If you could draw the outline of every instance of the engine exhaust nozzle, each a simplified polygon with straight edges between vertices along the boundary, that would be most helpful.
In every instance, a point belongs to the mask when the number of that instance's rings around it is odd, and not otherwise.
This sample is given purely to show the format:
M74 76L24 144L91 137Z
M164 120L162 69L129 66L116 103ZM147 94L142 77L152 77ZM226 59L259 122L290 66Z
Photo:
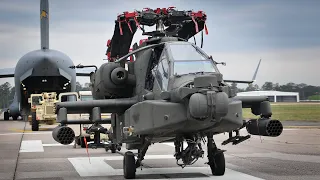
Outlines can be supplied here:
M75 134L72 128L65 126L59 126L55 128L54 128L52 132L53 139L59 143L65 145L71 144L74 140L75 136Z
M275 137L279 136L282 132L283 131L283 127L282 123L278 120L264 119L252 119L248 121L247 122L246 128L249 134L256 135L266 136Z

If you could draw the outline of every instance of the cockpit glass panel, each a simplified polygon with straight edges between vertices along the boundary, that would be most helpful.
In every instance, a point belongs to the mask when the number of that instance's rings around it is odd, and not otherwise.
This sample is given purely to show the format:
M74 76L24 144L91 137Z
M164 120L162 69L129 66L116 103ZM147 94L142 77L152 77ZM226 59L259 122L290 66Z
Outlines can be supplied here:
M171 43L173 44L169 44L169 48L171 51L171 55L172 53L173 60L177 61L196 60L206 60L207 58L193 46L190 44L186 43L184 44L180 43L174 44L176 43Z
M39 102L43 100L42 97L43 96L33 96L32 99L32 105L38 105L41 103Z
M175 61L174 64L174 75L180 75L196 73L203 72L216 72L212 61L210 60L204 60L200 61Z

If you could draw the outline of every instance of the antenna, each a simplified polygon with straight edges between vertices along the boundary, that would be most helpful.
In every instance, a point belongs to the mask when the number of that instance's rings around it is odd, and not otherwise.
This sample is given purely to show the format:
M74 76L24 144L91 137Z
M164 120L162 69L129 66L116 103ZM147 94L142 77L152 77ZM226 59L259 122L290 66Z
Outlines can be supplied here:
M235 80L224 80L224 82L231 82L232 84L232 82L236 83L240 83L251 84L254 82L255 82L257 73L260 66L261 60L262 59L260 59L257 67L253 76L252 80L250 81Z
M255 71L254 75L252 79L253 82L255 82L257 73L261 62L261 57L258 64L258 65Z

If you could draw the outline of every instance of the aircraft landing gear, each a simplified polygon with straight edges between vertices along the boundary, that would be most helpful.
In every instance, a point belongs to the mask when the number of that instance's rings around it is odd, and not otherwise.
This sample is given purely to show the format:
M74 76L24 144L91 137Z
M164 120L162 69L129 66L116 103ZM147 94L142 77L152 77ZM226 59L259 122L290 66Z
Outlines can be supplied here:
M121 151L121 148L122 144L120 144L122 143L118 144L111 142L111 145L107 146L105 146L105 150L107 153L110 149L112 153L116 153L117 149L119 151Z
M131 151L127 151L124 155L123 164L124 177L127 179L133 179L135 178L136 170L135 156L134 155Z
M212 175L220 176L224 175L225 171L225 162L224 151L226 150L222 150L218 149L213 139L213 134L211 133L209 133L207 137L208 139L207 147L208 149L208 165L210 166L212 173Z
M9 112L4 112L4 120L9 120Z
M138 156L136 161L134 155L131 151L127 151L124 156L123 163L124 177L127 179L134 179L136 174L136 168L140 167L142 165L141 163L147 151L149 146L151 145L151 141L147 139L144 138L143 141L142 145L140 149L138 149Z
M32 131L38 131L39 129L39 123L36 119L36 112L32 112L32 119L31 123L32 127Z

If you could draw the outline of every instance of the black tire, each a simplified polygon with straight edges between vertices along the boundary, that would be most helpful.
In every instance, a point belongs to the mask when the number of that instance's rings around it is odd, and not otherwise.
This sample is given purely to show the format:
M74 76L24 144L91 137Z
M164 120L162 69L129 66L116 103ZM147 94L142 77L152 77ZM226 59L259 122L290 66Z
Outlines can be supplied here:
M84 138L86 138L87 143L90 142L90 136L79 136L80 142L81 149L82 148L86 148L86 144L85 143Z
M86 148L86 145L84 139L86 137L82 136L78 139L80 139L81 148Z
M107 153L109 150L109 149L106 145L105 150Z
M224 175L225 171L225 160L224 153L222 152L217 154L214 157L208 161L210 161L210 166L212 173L212 175L219 176L220 176Z
M136 174L136 170L135 159L134 154L130 151L129 151L124 154L123 164L123 168L124 174L125 179L135 179Z
M112 153L116 153L117 148L116 144L112 144L110 149Z
M4 120L9 120L9 113L8 112L4 112Z
M18 120L18 116L12 116L13 121L14 120Z
M32 126L31 124L32 128L32 131L39 131L39 123L36 119L36 112L32 112Z

